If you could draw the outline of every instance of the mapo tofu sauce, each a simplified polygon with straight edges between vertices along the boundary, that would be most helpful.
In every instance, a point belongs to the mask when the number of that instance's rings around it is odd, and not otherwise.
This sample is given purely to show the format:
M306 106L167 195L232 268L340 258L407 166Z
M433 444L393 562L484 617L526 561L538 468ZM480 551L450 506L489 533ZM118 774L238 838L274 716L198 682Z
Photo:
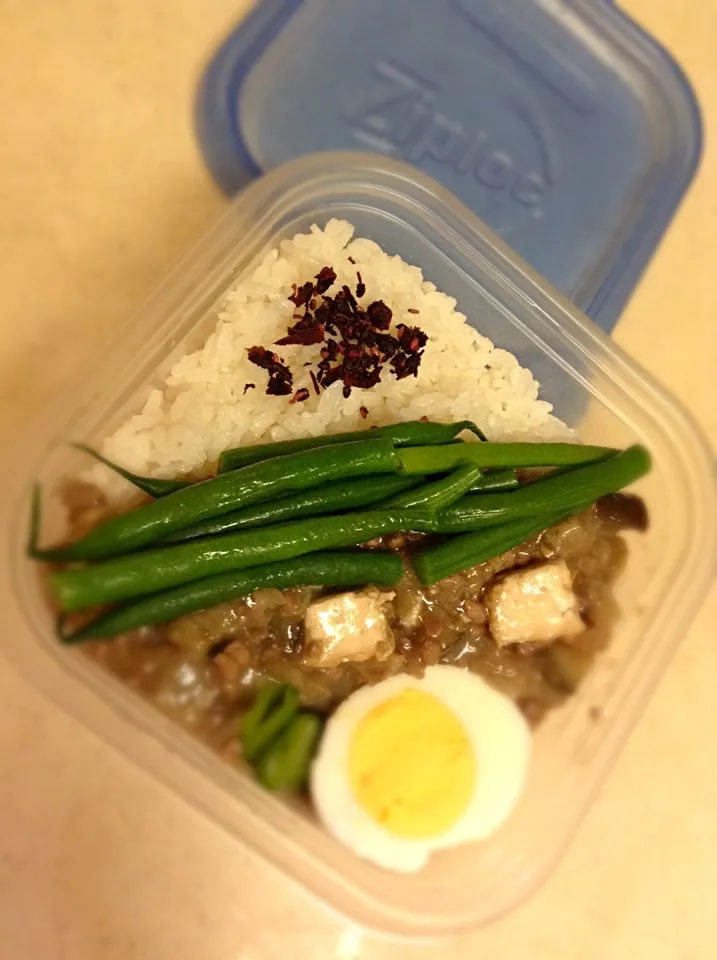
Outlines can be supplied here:
M403 672L420 677L427 666L439 663L456 664L478 674L518 703L532 725L574 693L599 652L606 647L618 613L612 589L627 557L623 529L644 529L648 520L642 500L629 494L606 497L576 517L548 529L514 549L428 587L421 587L407 562L402 580L382 599L381 608L388 621L394 649L361 662L349 661L321 670L309 655L305 624L308 607L327 592L311 587L259 590L250 597L180 618L164 626L144 628L112 639L85 643L80 649L230 761L238 758L238 723L264 680L271 679L296 686L305 706L327 713L357 688ZM585 626L579 633L549 642L498 644L492 634L488 599L494 586L514 571L551 563L567 565L578 614ZM82 535L111 513L101 494L94 488L74 482L65 493L74 538ZM397 534L366 544L364 549L396 551L406 559L424 537L414 534Z

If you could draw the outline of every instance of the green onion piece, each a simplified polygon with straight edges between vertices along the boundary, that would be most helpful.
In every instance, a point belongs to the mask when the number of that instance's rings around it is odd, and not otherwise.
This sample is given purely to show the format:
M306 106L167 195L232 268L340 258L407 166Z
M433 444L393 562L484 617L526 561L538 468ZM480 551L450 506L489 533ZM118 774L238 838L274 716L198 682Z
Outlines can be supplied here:
M311 764L321 733L322 725L318 715L302 711L291 723L274 745L270 748L259 762L257 769L259 780L267 789L296 792L302 790L307 782Z
M296 689L287 685L269 683L260 689L254 704L243 719L240 736L244 754L248 761L253 762L278 739L293 719L298 709L299 695Z

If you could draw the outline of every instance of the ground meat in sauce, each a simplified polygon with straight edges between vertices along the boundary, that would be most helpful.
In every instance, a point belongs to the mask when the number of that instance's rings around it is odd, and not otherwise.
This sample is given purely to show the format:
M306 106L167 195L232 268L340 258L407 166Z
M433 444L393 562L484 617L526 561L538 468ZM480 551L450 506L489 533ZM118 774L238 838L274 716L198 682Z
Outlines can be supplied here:
M611 504L609 510L598 505L501 555L426 588L420 586L407 563L403 578L393 589L395 596L386 609L397 644L389 659L344 664L329 670L312 669L303 664L304 616L311 601L322 594L321 588L304 587L258 590L251 597L180 618L170 624L84 645L80 651L98 662L230 760L237 759L236 728L259 684L267 678L292 684L300 691L303 704L327 712L359 687L402 672L421 677L425 667L440 662L460 665L482 676L518 703L532 725L574 692L599 651L606 647L617 613L612 587L625 562L626 548L619 531L634 524ZM561 557L569 567L587 630L567 643L558 641L542 649L521 643L499 649L490 635L484 592L486 585L509 569ZM65 491L73 537L85 532L111 512L99 493L85 484L73 484ZM407 557L424 539L418 534L395 534L367 543L366 549L393 550Z

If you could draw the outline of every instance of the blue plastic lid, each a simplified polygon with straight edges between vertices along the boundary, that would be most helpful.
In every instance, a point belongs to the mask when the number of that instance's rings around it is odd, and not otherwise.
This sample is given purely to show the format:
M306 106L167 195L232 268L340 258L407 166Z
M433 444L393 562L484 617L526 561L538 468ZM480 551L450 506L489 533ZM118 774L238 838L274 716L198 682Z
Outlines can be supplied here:
M537 270L562 290L609 332L696 170L702 140L699 110L686 79L664 50L606 0L263 0L221 47L203 77L197 105L197 126L206 161L224 191L234 193L253 177L293 157L320 150L365 148L406 160L433 176L497 231Z

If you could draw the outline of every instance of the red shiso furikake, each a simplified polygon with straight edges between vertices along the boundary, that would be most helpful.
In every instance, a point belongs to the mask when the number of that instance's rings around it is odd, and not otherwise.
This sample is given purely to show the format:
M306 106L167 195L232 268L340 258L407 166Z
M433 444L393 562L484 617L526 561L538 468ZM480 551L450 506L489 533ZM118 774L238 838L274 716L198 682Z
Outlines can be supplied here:
M397 324L392 334L389 330L393 316L392 310L380 299L364 307L357 302L365 295L366 287L359 271L354 295L346 284L332 296L326 292L336 283L336 272L330 267L325 265L312 281L294 287L289 298L296 308L293 318L296 322L288 327L287 334L276 342L274 346L299 345L308 347L321 345L317 360L304 362L302 366L309 366L312 384L316 394L338 380L343 382L343 396L348 397L353 387L369 389L379 383L386 365L397 380L417 375L428 337L419 327ZM268 371L267 395L290 395L293 387L293 373L278 354L261 346L248 348L249 361ZM309 397L309 391L302 387L289 402L301 402Z

